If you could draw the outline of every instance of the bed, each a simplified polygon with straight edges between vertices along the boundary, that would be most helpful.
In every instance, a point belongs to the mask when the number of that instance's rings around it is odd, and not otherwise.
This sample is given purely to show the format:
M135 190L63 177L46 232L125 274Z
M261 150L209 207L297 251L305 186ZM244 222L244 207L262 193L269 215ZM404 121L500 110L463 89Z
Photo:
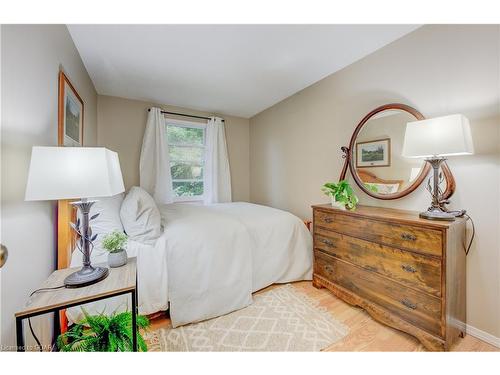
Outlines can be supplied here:
M138 267L139 313L148 315L169 309L173 327L219 316L242 308L252 303L252 293L275 283L284 283L301 280L312 280L312 240L310 232L301 220L288 212L264 206L241 202L207 205L197 205L181 203L160 206L162 233L153 243L144 243L130 239L127 249L129 257L137 257ZM123 296L83 306L90 313L110 312L128 309L130 302ZM97 248L92 253L92 263L105 263L108 255L104 250ZM81 309L74 308L66 311L69 322L78 321L82 316ZM73 252L70 266L81 266L81 253Z

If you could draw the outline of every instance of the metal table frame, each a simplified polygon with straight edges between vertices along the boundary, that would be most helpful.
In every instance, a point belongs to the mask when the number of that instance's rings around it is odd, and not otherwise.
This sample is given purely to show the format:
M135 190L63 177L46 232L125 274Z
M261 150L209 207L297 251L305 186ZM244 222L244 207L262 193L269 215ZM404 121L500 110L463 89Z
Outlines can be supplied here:
M75 303L65 304L55 308L51 308L20 316L16 316L16 327L17 349L18 352L24 352L25 350L23 320L32 317L49 313L54 312L56 317L56 332L62 333L59 326L59 310L81 305L126 294L131 294L132 306L133 310L132 317L132 333L133 351L138 352L137 337L137 324L138 302L137 273L136 275L136 281L134 289L112 293L105 296L92 297Z

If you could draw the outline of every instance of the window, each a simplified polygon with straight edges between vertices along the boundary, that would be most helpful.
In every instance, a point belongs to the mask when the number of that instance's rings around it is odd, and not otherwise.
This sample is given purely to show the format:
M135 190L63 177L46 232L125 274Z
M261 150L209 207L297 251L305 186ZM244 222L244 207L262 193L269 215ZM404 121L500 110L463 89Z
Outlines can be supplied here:
M203 171L205 144L205 126L199 123L177 120L171 120L167 119L167 141L169 146L170 166L174 197L175 201L183 201L202 200L204 191L203 180Z

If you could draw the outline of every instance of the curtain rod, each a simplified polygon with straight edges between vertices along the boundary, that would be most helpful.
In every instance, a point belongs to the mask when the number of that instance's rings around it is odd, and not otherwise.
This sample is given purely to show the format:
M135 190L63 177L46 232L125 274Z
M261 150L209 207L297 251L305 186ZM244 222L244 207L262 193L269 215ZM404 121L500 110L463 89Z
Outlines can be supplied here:
M201 116L191 115L180 113L165 111L162 110L161 113L163 114L167 114L181 116L195 118L209 120L211 119L209 117ZM224 118L223 120L222 118L222 122L225 122ZM148 109L148 113L150 110L151 109Z

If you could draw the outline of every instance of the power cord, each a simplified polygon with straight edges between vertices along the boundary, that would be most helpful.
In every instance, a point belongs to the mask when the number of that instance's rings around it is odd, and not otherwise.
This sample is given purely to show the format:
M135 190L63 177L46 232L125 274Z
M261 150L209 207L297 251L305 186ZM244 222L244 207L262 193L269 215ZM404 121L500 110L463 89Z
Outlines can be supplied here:
M472 230L472 234L469 243L466 248L464 248L466 256L467 256L471 248L475 235L475 228L473 220L469 214L467 214L465 210L457 210L455 211L446 211L448 212L455 215L457 217L466 217L466 222L469 221L471 222Z
M30 294L29 297L31 297L36 293L37 293L41 291L47 291L59 289L65 288L65 285L61 285L61 286L47 288L43 288L37 289Z
M30 318L28 318L28 323L30 331L36 342L40 352L43 352L41 343L38 338L35 334L32 326Z
M465 218L466 216L466 221L470 221L471 223L472 228L472 232L470 240L468 245L465 251L466 256L467 256L471 248L475 235L475 228L473 220L468 214L464 213Z
M36 342L40 352L42 352L42 346L40 341L34 332L31 322L30 318L28 318L28 323L30 331ZM42 291L49 291L58 289L65 288L65 285L63 285L56 287L44 288L36 289L28 296L31 297L36 293Z

